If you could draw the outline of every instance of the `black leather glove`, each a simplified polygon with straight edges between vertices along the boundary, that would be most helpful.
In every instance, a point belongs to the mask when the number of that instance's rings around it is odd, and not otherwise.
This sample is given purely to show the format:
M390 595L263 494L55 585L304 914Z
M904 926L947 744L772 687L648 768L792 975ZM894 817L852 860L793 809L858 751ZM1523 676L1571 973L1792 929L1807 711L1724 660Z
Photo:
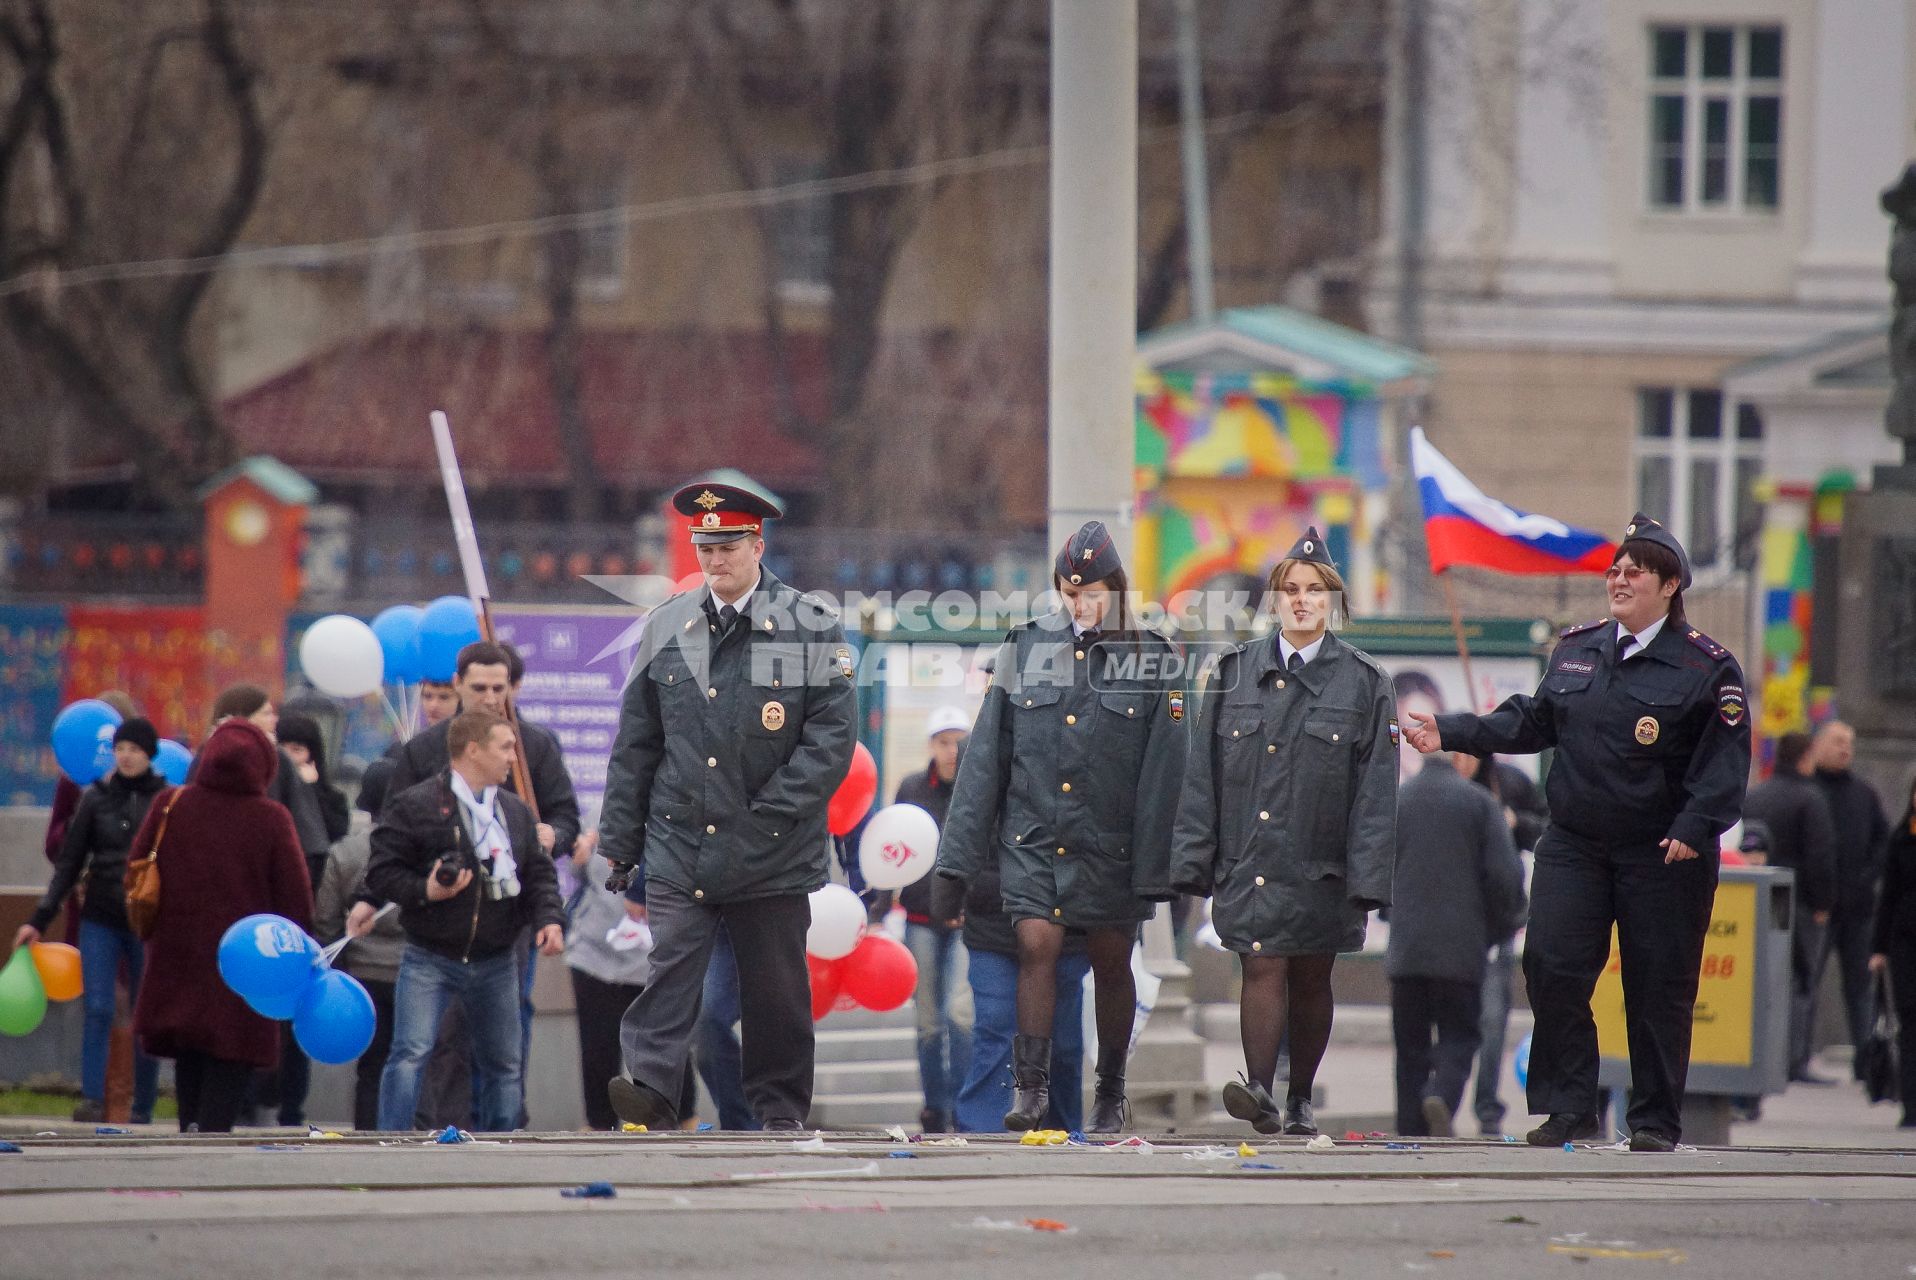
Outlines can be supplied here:
M605 891L622 894L628 890L640 871L640 864L636 862L612 861L604 885Z
M963 917L968 887L966 881L934 871L930 891L930 915L933 922L939 925Z

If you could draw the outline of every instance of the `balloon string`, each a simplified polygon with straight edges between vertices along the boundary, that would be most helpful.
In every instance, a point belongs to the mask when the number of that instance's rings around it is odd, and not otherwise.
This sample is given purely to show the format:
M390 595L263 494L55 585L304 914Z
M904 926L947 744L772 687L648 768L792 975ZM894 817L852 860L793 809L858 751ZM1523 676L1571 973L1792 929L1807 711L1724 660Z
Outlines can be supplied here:
M322 961L328 965L354 938L350 935L346 935L321 950ZM370 923L375 923L397 907L395 902L387 902L376 911Z
M399 713L383 687L381 687L378 692L382 704L396 730L402 737L407 736L404 723L401 719ZM402 701L404 695L402 690Z

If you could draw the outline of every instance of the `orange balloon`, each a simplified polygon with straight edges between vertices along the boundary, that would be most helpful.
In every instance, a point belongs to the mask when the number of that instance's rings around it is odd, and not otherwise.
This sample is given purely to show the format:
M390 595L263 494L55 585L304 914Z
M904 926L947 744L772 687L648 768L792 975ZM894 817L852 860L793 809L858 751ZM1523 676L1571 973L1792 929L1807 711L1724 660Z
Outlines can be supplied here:
M67 1001L80 997L83 988L81 956L77 948L68 943L33 943L31 948L34 962L48 999L55 1001Z

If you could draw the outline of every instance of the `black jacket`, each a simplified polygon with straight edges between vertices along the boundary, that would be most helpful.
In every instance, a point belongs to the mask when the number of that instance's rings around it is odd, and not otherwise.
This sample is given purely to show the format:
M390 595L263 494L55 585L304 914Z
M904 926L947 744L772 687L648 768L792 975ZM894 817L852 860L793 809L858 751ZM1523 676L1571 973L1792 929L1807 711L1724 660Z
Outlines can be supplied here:
M826 883L831 841L825 822L829 800L850 769L854 746L856 664L836 616L818 599L802 595L761 568L760 582L723 635L705 586L674 596L647 616L639 656L623 697L619 728L608 764L600 827L603 854L613 863L642 863L645 878L670 884L706 904L809 893Z
M129 928L125 908L123 878L129 847L153 801L168 785L156 769L130 780L114 772L86 787L66 830L47 891L29 920L35 929L45 931L84 872L86 889L81 917L121 930Z
M1818 769L1813 777L1827 800L1835 838L1836 907L1843 913L1865 915L1871 910L1878 880L1883 874L1883 860L1889 829L1878 794L1870 784L1850 771L1829 771Z
M1489 947L1511 936L1524 922L1523 870L1501 805L1489 790L1466 780L1447 764L1428 763L1398 790L1396 852L1392 882L1387 972L1392 978L1432 978L1481 983Z
M512 948L521 929L565 922L552 859L539 847L530 810L514 795L502 789L494 803L505 824L521 888L515 897L496 899L486 896L482 874L453 898L433 902L426 897L427 878L443 854L456 853L471 866L476 864L472 842L452 788L449 769L389 797L371 837L372 852L364 875L369 892L401 906L401 924L410 942L454 960L483 960Z
M944 827L952 793L952 784L937 777L934 767L929 766L924 770L910 775L901 781L893 802L917 805L931 814L941 831ZM931 884L935 875L929 874L898 891L897 900L904 907L909 921L920 924L931 924Z
M1888 840L1881 896L1876 912L1871 949L1873 953L1916 957L1916 810L1912 810Z
M1750 788L1744 801L1744 819L1765 822L1772 836L1768 864L1790 869L1795 873L1800 901L1811 912L1829 911L1836 905L1836 848L1832 823L1822 789L1808 779L1797 775L1777 775Z
M1557 748L1545 785L1552 824L1579 840L1661 859L1660 841L1668 836L1704 852L1740 817L1751 759L1751 736L1743 674L1730 651L1694 629L1668 621L1641 656L1617 663L1614 620L1565 629L1535 695L1515 695L1488 714L1452 713L1437 717L1443 748L1482 754L1532 753Z
M539 820L553 827L555 835L554 858L567 857L580 830L580 812L570 775L566 769L558 740L549 730L520 718L517 722L534 799L539 809ZM395 767L388 783L387 804L403 791L450 768L449 718L407 739L392 756ZM505 789L515 791L515 784L509 779Z

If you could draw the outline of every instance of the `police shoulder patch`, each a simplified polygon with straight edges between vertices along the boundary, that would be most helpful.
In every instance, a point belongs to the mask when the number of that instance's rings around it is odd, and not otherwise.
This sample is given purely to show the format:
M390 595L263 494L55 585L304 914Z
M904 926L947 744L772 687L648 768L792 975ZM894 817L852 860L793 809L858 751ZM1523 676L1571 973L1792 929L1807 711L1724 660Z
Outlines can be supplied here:
M1744 689L1738 684L1726 683L1719 686L1716 692L1718 715L1725 725L1733 728L1738 726L1747 715L1747 703Z
M1685 632L1686 638L1694 645L1714 660L1721 660L1730 656L1728 649L1692 627Z
M1179 689L1167 691L1167 704L1169 717L1174 722L1183 720L1184 715L1185 696L1183 690Z
M1388 731L1393 748L1400 747L1402 743L1402 733L1399 723L1394 717L1388 720Z
M1605 618L1594 622L1564 627L1559 634L1560 639L1566 638L1602 627L1611 622L1611 619Z

